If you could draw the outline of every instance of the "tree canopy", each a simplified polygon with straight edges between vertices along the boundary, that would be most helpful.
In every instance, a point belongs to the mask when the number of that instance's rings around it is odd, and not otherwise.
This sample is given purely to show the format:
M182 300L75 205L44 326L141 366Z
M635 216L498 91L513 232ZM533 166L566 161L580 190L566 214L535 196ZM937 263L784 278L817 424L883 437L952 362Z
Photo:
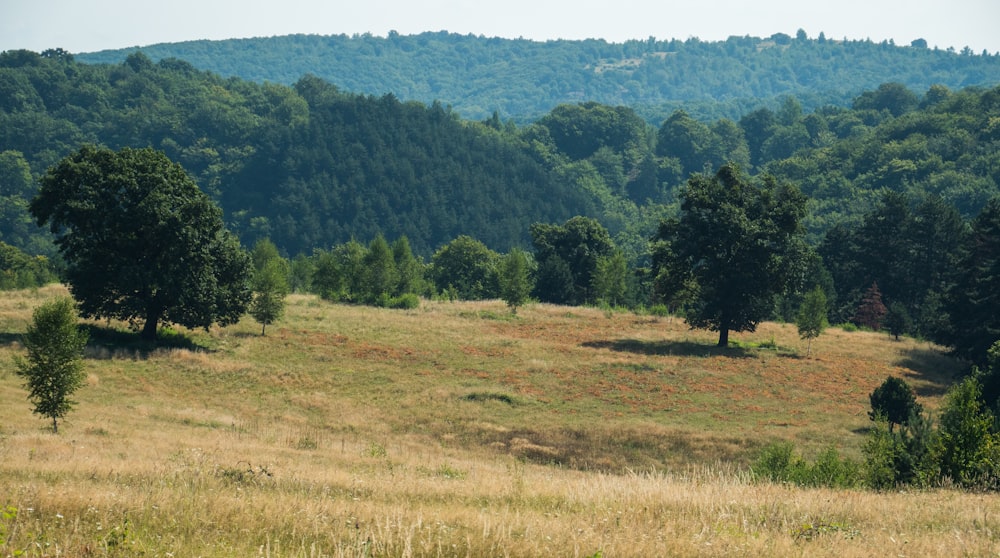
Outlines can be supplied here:
M691 327L712 329L719 332L719 346L727 346L729 331L754 331L758 323L772 315L776 296L784 292L801 268L804 261L805 248L801 220L805 212L805 197L794 187L766 177L759 183L751 182L736 165L726 164L714 176L698 175L692 177L683 191L680 217L664 221L656 237L655 267L666 279L658 284L660 296L668 298L677 296L676 290L685 290L683 313Z
M65 278L84 316L143 322L142 338L155 339L159 322L175 323L188 327L208 327L213 323L224 325L236 322L244 313L250 300L250 259L237 240L224 228L220 210L196 185L179 164L173 163L161 152L149 148L113 150L86 145L49 170L30 208L39 225L48 225L66 265Z

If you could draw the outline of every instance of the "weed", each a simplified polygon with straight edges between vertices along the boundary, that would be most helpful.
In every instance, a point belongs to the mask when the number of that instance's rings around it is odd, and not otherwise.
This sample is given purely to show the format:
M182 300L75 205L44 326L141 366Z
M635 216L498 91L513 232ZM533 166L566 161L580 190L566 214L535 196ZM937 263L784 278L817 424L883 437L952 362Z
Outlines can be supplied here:
M301 436L295 444L295 449L302 450L313 450L318 449L319 444L316 440L309 436Z
M434 469L429 469L425 467L418 467L417 471L425 475L433 477L438 477L451 480L462 480L466 478L468 474L467 472L451 466L447 464L443 464Z
M792 537L796 540L812 541L823 535L834 533L840 533L846 539L853 539L860 536L860 531L846 524L821 521L819 522L805 524L791 531Z
M258 485L273 478L272 472L265 466L260 466L254 467L249 462L241 461L234 467L217 467L214 474L219 478L237 485Z
M368 446L365 454L367 457L378 458L387 458L387 451L384 445L377 442L372 441Z

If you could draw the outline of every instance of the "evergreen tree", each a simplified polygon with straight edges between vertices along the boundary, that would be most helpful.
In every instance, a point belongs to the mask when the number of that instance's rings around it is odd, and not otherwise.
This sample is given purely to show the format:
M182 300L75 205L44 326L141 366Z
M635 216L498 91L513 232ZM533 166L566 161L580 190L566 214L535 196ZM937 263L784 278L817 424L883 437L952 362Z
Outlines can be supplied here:
M398 275L392 251L388 243L380 233L370 243L366 254L363 260L367 278L363 298L368 303L376 303L384 306L393 295L399 282Z
M945 307L949 317L949 328L939 339L953 348L957 354L979 365L985 365L989 348L1000 339L1000 198L993 198L973 221L971 236L959 266L960 274L946 296Z
M890 334L898 341L900 336L912 330L912 320L906 308L902 303L896 302L889 305L884 320L884 325Z
M916 400L912 388L902 379L890 376L870 394L871 410L869 414L870 419L874 421L881 417L885 418L889 423L891 432L894 424L906 424L912 414L922 412L922 406Z
M873 283L866 292L854 315L853 321L856 325L876 331L880 329L883 319L887 312L887 309L882 301L881 293L878 288L877 283Z

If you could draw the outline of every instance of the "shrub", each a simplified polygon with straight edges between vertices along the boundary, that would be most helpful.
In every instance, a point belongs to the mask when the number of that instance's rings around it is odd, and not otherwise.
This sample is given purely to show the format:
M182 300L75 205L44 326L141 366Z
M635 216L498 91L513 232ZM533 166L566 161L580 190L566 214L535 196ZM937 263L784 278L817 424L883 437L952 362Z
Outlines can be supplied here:
M764 448L751 467L752 476L757 479L808 487L827 487L844 488L857 486L861 478L861 471L858 465L848 458L842 458L835 448L829 448L819 455L813 463L809 463L795 453L793 444L786 442L772 444Z
M920 486L930 485L935 476L936 463L930 452L934 446L936 434L928 417L922 413L914 411L903 426L897 431L891 431L889 422L883 417L879 417L874 428L861 449L865 459L862 469L863 482L866 486L878 490L890 489L903 485L914 484Z
M410 293L406 293L400 296L391 298L387 307L395 309L414 309L420 307L420 298L416 294Z
M905 424L912 414L918 414L922 412L922 406L917 403L912 388L902 379L890 376L870 394L871 411L869 411L869 418L874 421L881 415L889 422L889 429L891 433L895 424Z
M966 487L978 486L996 488L1000 477L1000 436L994 430L995 424L993 414L984 404L981 397L981 386L977 375L972 375L956 385L948 392L942 411L936 446L934 452L942 478Z

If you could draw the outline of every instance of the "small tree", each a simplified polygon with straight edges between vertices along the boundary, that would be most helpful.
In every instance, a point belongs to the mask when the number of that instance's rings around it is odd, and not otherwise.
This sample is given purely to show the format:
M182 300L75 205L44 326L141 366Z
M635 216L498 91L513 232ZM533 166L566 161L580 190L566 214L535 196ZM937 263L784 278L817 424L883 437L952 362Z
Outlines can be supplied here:
M939 423L939 434L935 451L941 476L963 486L996 483L1000 474L1000 436L994 432L994 418L992 413L983 403L981 396L981 385L977 374L973 374L951 388L946 395Z
M598 257L592 280L592 288L598 301L613 306L621 303L626 295L627 287L627 263L624 255L621 250L615 249L610 255Z
M807 351L807 357L811 354L811 341L820 335L827 325L827 299L823 290L818 286L813 290L805 295L796 318L796 323L800 338L808 340Z
M914 393L910 386L902 379L890 376L870 394L870 401L872 409L869 413L869 417L874 421L883 416L889 422L889 431L892 432L895 424L906 424L911 416L922 412L922 406L916 402Z
M266 326L278 320L283 314L285 303L285 298L289 291L286 275L286 266L281 258L267 261L260 270L255 272L253 283L253 298L249 310L250 315L258 322L262 324L262 335L265 335Z
M34 413L52 419L53 432L58 433L58 419L64 417L76 403L68 397L84 383L82 352L88 338L87 333L76 326L78 320L73 301L67 297L42 305L33 312L33 320L22 339L28 353L26 359L15 357L16 373L25 379L25 386L29 391L28 399L34 403Z
M894 302L888 307L888 311L885 317L884 325L892 336L898 341L900 336L911 330L913 326L911 318L905 306L898 302Z
M532 289L530 278L529 260L527 254L522 250L514 248L501 261L500 273L499 277L501 296L514 315L518 308L526 303Z

